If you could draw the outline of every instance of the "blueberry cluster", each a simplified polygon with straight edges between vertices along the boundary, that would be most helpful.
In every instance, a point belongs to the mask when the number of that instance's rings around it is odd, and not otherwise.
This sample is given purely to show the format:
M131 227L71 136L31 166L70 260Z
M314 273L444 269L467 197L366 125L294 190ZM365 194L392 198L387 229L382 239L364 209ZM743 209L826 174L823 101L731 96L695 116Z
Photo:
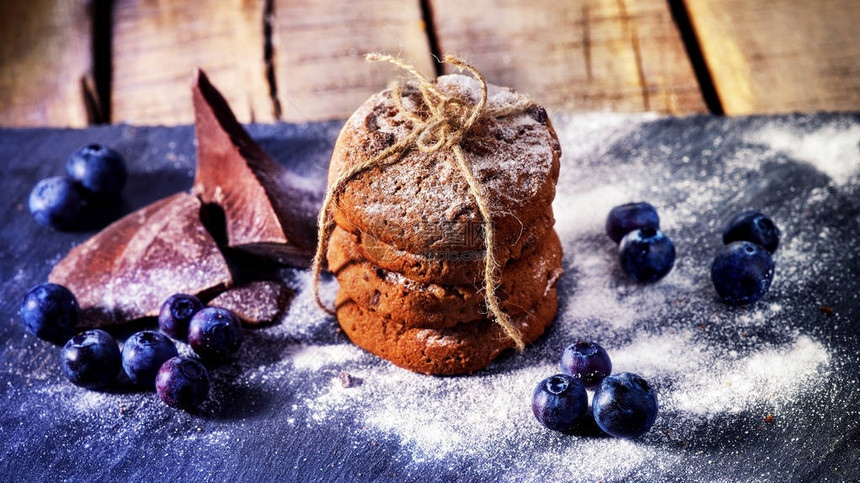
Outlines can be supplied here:
M116 151L98 144L91 144L80 149L71 155L65 164L66 176L55 176L40 180L31 191L29 198L29 210L37 222L45 226L61 229L72 227L78 220L82 207L87 204L107 206L108 203L117 199L125 183L127 175L125 163Z
M673 269L676 254L674 245L670 238L660 231L659 217L654 207L648 203L638 202L617 206L611 210L606 220L606 232L612 240L619 244L619 261L624 272L636 281L642 283L653 283L667 275Z
M612 365L608 354L599 344L592 342L577 342L564 349L561 359L562 373L551 376L540 382L533 393L532 410L537 420L548 429L563 432L571 432L583 427L589 419L588 399L586 389L595 391L590 412L599 429L612 436L622 438L634 438L646 433L655 422L658 409L656 394L646 381L636 374L626 373L611 374Z
M757 211L745 211L734 216L728 223L723 233L723 240L726 245L716 257L711 267L711 278L717 292L724 302L730 305L744 305L754 303L763 297L769 289L774 275L774 263L771 255L779 245L780 231L772 219Z
M126 340L121 350L112 336L102 329L87 330L75 334L80 315L78 304L73 294L63 286L48 283L38 285L30 290L25 297L19 312L23 323L29 332L41 338L55 342L67 341L62 349L61 362L64 373L73 384L90 389L100 388L112 383L123 373L135 385L156 390L163 403L175 408L194 409L209 396L209 375L203 363L216 364L232 357L241 345L243 337L240 321L232 311L218 307L204 307L201 301L193 295L177 294L165 301L159 314L159 325L163 333L147 330L135 333ZM200 359L180 356L172 337L181 340L187 338L190 346Z
M723 240L726 246L716 257L711 268L711 278L717 292L724 302L730 305L744 305L756 302L764 296L769 289L774 273L774 264L771 255L779 245L780 231L772 219L757 211L744 211L734 216L728 223L723 232ZM651 283L663 278L673 267L676 255L674 244L660 229L660 220L655 208L648 203L638 202L617 206L610 211L606 223L606 231L609 237L619 245L619 261L624 272L638 282Z

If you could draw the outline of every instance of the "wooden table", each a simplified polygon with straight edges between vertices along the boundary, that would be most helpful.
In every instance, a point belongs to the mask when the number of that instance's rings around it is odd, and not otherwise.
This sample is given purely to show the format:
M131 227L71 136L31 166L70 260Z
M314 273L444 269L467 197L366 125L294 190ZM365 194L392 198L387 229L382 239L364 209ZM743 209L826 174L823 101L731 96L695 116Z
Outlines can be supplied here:
M0 3L0 126L81 126L107 122L174 125L192 123L189 81L193 67L202 66L224 92L242 122L299 121L343 118L397 74L392 68L364 63L365 52L378 51L400 55L430 75L451 71L433 59L449 53L460 55L476 65L491 82L521 89L553 110L653 111L674 114L711 112L731 115L829 110L860 110L860 3L855 0L566 0L73 0L11 0Z

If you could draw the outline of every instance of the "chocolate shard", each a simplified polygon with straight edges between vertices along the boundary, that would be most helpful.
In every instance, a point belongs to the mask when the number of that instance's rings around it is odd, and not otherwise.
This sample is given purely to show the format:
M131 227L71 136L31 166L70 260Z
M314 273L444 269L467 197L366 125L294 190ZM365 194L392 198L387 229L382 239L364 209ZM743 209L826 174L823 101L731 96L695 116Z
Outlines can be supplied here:
M303 268L309 266L316 246L316 215L322 198L308 181L288 171L268 155L249 135L236 119L225 99L211 83L203 71L197 70L194 81L193 94L198 162L193 191L205 203L215 203L224 210L228 246Z
M97 327L126 323L145 317L157 315L163 302L173 293L185 293L203 295L214 293L233 284L230 271L217 245L200 220L201 203L195 196L182 192L155 202L120 219L72 250L54 268L49 277L50 282L64 285L75 294L82 312L81 326Z
M260 281L234 287L222 293L212 300L209 305L228 309L232 311L247 325L255 326L278 321L285 312L288 305L293 296L294 292L282 283L271 281Z

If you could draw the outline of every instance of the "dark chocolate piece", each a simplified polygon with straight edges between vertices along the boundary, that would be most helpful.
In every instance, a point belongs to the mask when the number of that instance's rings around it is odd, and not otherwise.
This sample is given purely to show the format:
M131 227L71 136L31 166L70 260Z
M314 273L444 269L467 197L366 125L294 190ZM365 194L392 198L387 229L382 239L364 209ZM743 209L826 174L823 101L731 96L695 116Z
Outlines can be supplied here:
M270 281L259 281L232 288L222 293L207 305L225 308L234 312L244 324L255 326L278 321L285 311L294 293L282 283Z
M197 141L197 168L193 192L205 203L218 204L224 211L228 246L301 267L309 267L316 245L316 216L321 199L320 194L310 188L313 184L287 170L268 155L248 134L236 119L225 99L210 82L203 71L197 70L193 87L193 100L195 112L195 133Z
M64 285L75 294L82 312L81 325L95 327L125 323L148 316L156 316L163 302L174 293L203 294L212 293L231 285L232 279L226 262L213 239L200 221L199 215L201 203L195 196L182 192L155 202L120 219L72 250L54 268L49 277L50 282Z

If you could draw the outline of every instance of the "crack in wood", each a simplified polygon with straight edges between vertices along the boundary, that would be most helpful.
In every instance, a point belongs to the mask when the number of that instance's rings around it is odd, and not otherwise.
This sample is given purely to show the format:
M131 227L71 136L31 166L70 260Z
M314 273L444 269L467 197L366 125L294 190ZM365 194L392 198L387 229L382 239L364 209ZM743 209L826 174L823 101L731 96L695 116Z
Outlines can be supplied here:
M273 118L280 121L282 113L281 105L278 96L278 89L275 62L275 55L273 38L273 24L275 13L274 0L266 0L264 4L263 22L264 44L264 54L265 76L269 91L269 95L272 105Z
M111 122L112 40L112 22L113 0L93 0L89 7L89 13L91 21L91 42L92 68L91 77L81 79L83 91L83 96L89 124L107 124Z
M420 10L425 32L427 36L428 44L435 74L437 77L443 74L443 67L441 61L443 54L439 42L438 32L436 28L431 0L419 0Z
M725 111L715 85L714 79L706 63L699 40L693 26L684 0L668 0L670 11L674 22L680 34L688 58L694 71L701 95L708 109L712 114L723 115Z

